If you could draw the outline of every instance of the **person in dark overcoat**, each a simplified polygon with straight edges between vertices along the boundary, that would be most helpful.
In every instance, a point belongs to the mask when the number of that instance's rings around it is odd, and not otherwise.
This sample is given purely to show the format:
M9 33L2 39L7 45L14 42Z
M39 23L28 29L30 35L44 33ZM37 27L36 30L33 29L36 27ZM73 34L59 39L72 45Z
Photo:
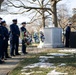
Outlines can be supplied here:
M3 29L1 23L2 18L0 16L0 64L4 63L3 59L2 61L3 49L3 42L4 38Z
M9 48L11 49L10 54L11 56L20 55L18 52L19 42L20 31L18 26L17 23L17 19L13 19L12 22L13 20L13 24L10 25L10 32L11 36L9 37L11 37L10 42L11 47Z
M3 56L2 57L3 59L10 58L8 52L8 46L9 34L8 30L6 26L6 21L2 20L1 23L3 31L4 37L5 39L3 41Z
M69 23L68 24L66 28L66 32L65 39L65 47L69 47L70 36L71 30L71 25L73 24Z

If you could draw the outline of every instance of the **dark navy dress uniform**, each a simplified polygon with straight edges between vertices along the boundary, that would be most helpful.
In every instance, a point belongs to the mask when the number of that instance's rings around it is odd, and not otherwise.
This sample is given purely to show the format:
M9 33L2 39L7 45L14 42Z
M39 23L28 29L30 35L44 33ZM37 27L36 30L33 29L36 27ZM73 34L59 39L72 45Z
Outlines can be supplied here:
M6 58L10 57L8 55L8 45L9 35L8 30L4 25L3 27L3 31L5 39L3 41L3 48L4 52L3 59L5 57Z
M2 59L3 53L3 45L4 37L3 28L0 24L0 61Z
M65 47L69 47L70 36L71 30L70 26L67 26L66 31L66 38Z
M22 38L22 53L24 54L28 53L26 51L26 47L25 40L26 39ZM23 34L27 32L25 31L27 31L25 27L22 26L20 29L22 30L20 31L24 33ZM24 35L23 36L24 38Z
M15 53L15 55L19 55L18 50L19 42L19 38L20 34L19 27L15 24L14 23L10 25L10 30L11 34L10 32L11 36L9 37L11 37L10 41L11 45L11 50L10 55L13 56L14 56L14 51Z

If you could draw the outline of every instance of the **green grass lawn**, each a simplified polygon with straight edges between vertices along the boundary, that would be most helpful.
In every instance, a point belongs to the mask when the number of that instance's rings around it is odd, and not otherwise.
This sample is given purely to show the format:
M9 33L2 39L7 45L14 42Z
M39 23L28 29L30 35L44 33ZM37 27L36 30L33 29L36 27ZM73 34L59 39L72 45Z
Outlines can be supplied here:
M58 71L58 72L62 72L62 73L68 73L68 75L76 75L76 57L73 57L73 56L67 56L67 57L55 57L55 58L50 58L48 60L45 61L50 63L54 63L55 66L56 66L56 71ZM46 56L48 52L49 53L50 52L50 53L55 53L55 52L58 52L58 50L56 50L56 49L54 50L54 49L53 50L47 50L48 51L42 52L42 53L38 53L38 54L28 54L28 55L27 54L25 59L18 64L18 66L13 71L9 73L9 75L25 75L25 74L21 74L21 70L23 67L28 65L39 62L39 56ZM39 68L39 67L35 67L36 68L28 69L27 71L24 72L31 72L34 71L35 72L29 75L47 75L47 73L53 70L52 68ZM58 66L59 64L61 64L61 63L65 63L66 65L65 66ZM39 71L39 72L36 71ZM41 71L41 72L40 72ZM39 72L40 72L40 73Z

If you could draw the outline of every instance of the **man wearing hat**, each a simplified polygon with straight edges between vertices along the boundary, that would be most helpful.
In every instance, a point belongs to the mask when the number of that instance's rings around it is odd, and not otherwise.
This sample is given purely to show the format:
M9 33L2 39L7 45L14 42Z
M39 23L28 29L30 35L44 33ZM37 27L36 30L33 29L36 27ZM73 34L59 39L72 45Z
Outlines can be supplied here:
M71 31L71 27L72 23L68 23L68 26L66 28L66 36L65 43L65 47L69 47L70 35Z
M3 44L3 54L2 59L10 58L8 54L8 45L9 35L8 30L6 26L6 21L2 20L1 23L3 30L4 37Z
M23 54L27 54L26 50L26 46L27 38L26 40L27 35L27 31L25 27L26 26L26 22L22 22L21 25L22 23L22 27L20 28L22 36L22 52Z
M17 25L17 19L13 19L12 22L13 20L13 24L10 25L11 38L10 41L11 45L11 49L10 54L11 56L20 55L18 52L19 40L20 33L19 28ZM14 53L15 51L15 55Z

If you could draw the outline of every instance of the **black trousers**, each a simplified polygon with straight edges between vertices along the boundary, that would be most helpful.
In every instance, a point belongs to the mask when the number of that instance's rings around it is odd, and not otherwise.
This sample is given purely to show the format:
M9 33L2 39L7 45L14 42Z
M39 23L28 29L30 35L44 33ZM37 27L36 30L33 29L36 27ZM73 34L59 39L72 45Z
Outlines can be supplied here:
M69 47L70 38L68 36L64 37L66 38L65 41L65 47Z
M10 46L11 52L10 50L10 55L14 55L14 52L16 56L18 53L19 42L19 38L12 38L10 41Z
M22 53L24 53L25 55L26 51L26 47L25 40L22 40Z
M3 53L3 41L0 37L0 61L2 59Z
M8 56L8 39L7 39L3 41L3 53L2 58L5 58L3 57L7 58Z

